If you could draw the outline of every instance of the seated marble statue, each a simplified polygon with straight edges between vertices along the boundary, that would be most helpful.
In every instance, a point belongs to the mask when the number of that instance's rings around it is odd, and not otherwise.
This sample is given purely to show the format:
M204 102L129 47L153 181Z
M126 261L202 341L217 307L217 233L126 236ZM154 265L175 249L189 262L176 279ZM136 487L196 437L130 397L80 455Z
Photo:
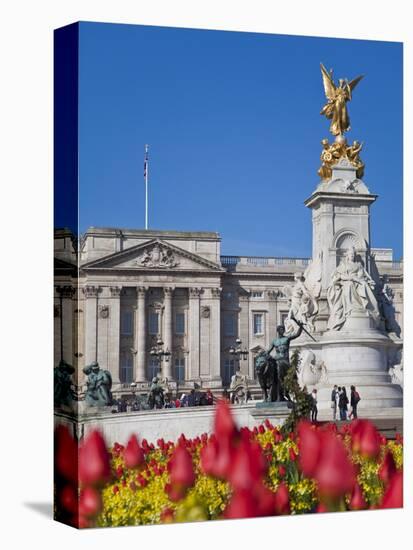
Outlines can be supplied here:
M361 261L357 259L356 252L354 246L346 251L346 254L336 269L333 273L331 283L327 291L327 297L330 310L330 314L328 325L328 330L340 330L348 318L355 311L366 311L377 326L380 319L378 304L374 292L375 283L365 269Z

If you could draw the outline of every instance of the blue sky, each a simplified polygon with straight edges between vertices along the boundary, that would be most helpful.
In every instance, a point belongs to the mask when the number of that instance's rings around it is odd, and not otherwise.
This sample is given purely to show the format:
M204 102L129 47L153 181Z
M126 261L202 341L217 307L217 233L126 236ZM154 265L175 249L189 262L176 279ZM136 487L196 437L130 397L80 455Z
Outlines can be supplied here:
M79 122L80 232L91 226L144 228L143 154L145 142L150 145L150 229L161 229L218 231L222 237L222 253L239 255L311 256L311 213L302 203L316 187L322 138L329 137L329 121L318 114L325 101L319 66L321 60L337 76L351 79L360 74L365 74L349 105L352 129L347 135L349 141L357 139L365 143L362 157L366 165L364 180L372 192L380 195L371 212L372 247L393 247L396 259L402 256L402 45L398 43L198 30L110 24L82 23L80 27Z

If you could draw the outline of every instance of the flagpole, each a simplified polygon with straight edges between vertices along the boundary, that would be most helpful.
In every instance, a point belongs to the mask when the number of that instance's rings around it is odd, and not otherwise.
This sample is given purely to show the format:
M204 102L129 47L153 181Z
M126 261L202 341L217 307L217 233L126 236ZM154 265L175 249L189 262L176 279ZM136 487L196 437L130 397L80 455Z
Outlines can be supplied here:
M145 156L144 167L145 189L145 230L148 230L148 146L146 143L145 148Z

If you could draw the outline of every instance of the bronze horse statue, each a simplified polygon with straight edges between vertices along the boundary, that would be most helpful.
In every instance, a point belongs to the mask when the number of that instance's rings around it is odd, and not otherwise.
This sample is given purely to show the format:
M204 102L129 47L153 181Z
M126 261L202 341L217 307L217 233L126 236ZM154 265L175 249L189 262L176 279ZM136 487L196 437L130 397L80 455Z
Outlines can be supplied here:
M263 351L256 357L256 372L259 384L263 392L264 401L269 402L281 401L284 397L279 395L279 385L277 363L273 357L265 351Z

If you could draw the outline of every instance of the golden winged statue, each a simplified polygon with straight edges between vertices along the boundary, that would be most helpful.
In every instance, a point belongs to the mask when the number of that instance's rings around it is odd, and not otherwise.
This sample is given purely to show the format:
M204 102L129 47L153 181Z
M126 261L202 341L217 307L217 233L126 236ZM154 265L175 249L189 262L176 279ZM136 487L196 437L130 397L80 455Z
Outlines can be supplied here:
M335 136L343 135L350 127L350 121L347 109L346 103L352 99L352 91L363 77L363 75L357 77L349 82L347 79L339 79L338 85L334 85L332 70L328 72L322 63L320 65L325 93L328 101L322 109L320 114L325 116L329 119L331 119L330 132Z

